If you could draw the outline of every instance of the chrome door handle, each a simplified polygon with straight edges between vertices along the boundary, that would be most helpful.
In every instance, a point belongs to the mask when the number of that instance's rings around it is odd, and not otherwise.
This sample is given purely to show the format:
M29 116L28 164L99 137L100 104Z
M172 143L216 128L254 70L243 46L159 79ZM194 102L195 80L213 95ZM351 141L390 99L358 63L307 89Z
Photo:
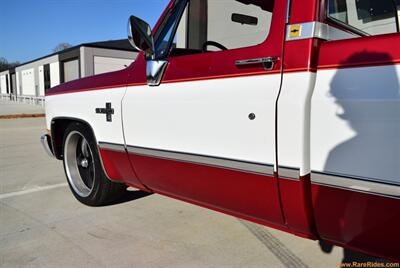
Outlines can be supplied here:
M236 66L242 66L251 65L262 64L265 70L273 70L276 63L279 59L279 57L262 57L264 58L259 58L240 60L236 60L235 63Z

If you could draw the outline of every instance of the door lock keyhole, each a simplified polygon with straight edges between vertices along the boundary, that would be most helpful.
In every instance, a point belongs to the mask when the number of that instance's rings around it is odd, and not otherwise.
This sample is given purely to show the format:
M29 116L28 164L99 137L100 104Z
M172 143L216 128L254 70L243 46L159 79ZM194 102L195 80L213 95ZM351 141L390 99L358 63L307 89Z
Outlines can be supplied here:
M251 120L255 120L256 116L254 113L250 113L248 116L249 119Z

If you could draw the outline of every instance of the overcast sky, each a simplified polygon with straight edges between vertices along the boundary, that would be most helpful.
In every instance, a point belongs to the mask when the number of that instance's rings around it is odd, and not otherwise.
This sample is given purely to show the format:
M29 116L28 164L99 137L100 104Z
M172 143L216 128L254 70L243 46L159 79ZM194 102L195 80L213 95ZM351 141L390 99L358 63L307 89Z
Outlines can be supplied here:
M75 45L82 43L127 38L127 22L130 15L135 15L145 20L153 26L170 0L36 0L15 0L13 1L2 1L0 8L0 57L4 57L10 62L17 61L24 62L50 54L55 46L63 41Z

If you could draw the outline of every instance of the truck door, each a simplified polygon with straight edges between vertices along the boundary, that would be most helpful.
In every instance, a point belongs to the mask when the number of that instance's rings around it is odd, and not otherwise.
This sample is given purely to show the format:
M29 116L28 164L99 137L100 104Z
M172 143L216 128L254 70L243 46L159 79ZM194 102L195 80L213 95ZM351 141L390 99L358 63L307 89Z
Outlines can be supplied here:
M126 143L133 166L144 184L156 192L175 197L238 216L255 220L262 223L283 225L278 192L277 180L274 176L275 150L275 104L281 84L281 59L285 16L285 1L231 0L227 1L213 0L173 1L155 33L156 43L156 58L166 63L165 72L158 86L142 85L134 73L144 74L144 59L140 58L133 69L127 91L123 101L123 115Z

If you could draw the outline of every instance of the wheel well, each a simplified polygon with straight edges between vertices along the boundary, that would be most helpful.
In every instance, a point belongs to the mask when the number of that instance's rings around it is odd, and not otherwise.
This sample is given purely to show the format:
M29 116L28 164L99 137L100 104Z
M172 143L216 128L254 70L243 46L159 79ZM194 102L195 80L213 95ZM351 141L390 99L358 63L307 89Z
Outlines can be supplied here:
M85 125L91 130L93 137L95 137L94 134L93 130L90 125L86 122L82 120L73 118L54 118L51 123L51 132L52 142L54 154L57 159L62 160L63 158L63 141L65 132L69 125L73 123L77 123Z

